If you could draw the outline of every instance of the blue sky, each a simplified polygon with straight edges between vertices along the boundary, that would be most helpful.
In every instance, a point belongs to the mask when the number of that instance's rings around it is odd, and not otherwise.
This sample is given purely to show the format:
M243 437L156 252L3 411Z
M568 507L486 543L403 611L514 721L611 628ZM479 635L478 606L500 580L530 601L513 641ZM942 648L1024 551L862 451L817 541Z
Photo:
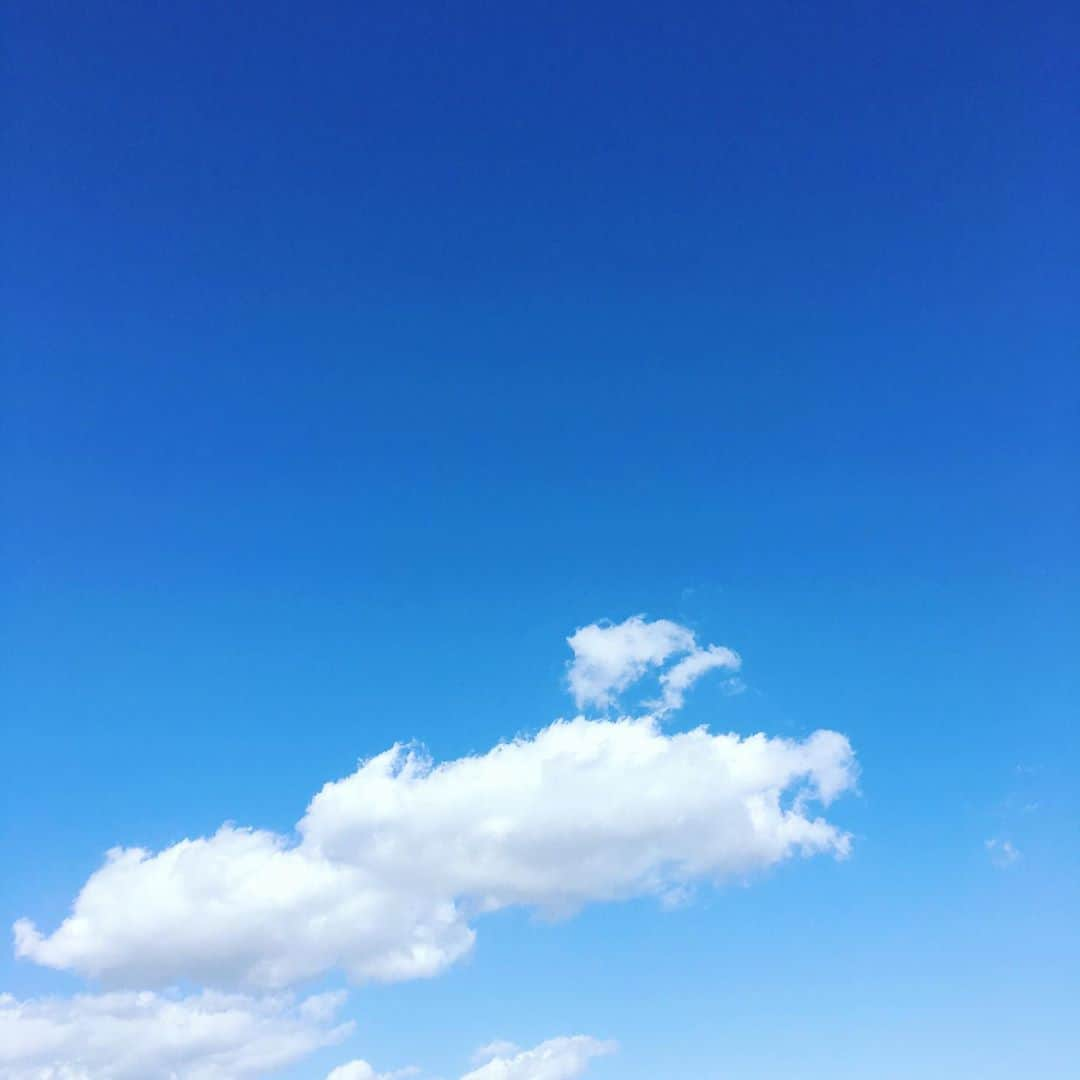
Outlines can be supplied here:
M0 921L55 931L110 847L163 850L232 822L289 836L315 793L397 742L420 742L437 762L460 760L579 712L566 684L575 629L645 613L739 652L742 693L711 672L656 729L669 741L697 727L801 742L820 728L843 733L857 758L858 784L820 813L852 839L848 859L792 857L706 882L673 907L645 891L552 921L526 902L474 920L476 946L433 978L352 985L336 1016L356 1029L279 1072L319 1080L351 1058L451 1079L467 1072L472 1051L499 1038L527 1049L565 1035L617 1041L618 1052L588 1061L588 1078L1063 1077L1077 1056L1078 962L1078 466L1076 16L1070 5L689 4L239 4L203 11L154 2L86 5L9 3L4 19L3 636L4 793L0 818ZM0 992L63 1011L72 995L144 990L122 975L54 968L0 952ZM168 994L264 993L193 967ZM280 990L302 996L351 986L334 966Z

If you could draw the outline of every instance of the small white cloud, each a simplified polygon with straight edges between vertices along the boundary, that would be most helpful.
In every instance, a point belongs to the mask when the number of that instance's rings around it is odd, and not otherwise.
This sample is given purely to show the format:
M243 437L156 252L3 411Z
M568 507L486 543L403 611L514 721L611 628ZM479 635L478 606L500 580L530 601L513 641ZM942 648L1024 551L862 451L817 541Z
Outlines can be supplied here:
M993 838L985 841L985 846L994 865L1000 868L1007 868L1015 864L1021 856L1021 852L1007 839Z
M512 1042L496 1041L478 1049L472 1056L472 1063L480 1066L464 1076L460 1080L572 1080L584 1074L593 1058L613 1053L618 1048L614 1042L602 1041L586 1036L572 1036L551 1039L530 1050L522 1050ZM419 1074L419 1069L413 1068L387 1073L378 1073L365 1061L359 1059L333 1069L325 1080L398 1080Z
M379 1076L375 1072L371 1065L365 1061L356 1059L330 1070L326 1080L379 1080Z
M742 663L736 652L723 646L698 647L694 633L686 627L664 619L649 621L637 614L618 624L598 623L582 627L567 639L574 656L568 671L568 682L578 708L590 705L605 709L615 704L618 695L645 675L650 668L659 668L673 656L684 657L660 676L662 699L649 704L664 713L682 707L686 690L706 672L720 668L737 671Z
M205 992L187 998L139 992L21 1000L0 994L0 1076L7 1080L145 1080L149 1077L168 1077L186 1080L252 1080L294 1063L319 1048L338 1042L350 1032L352 1024L333 1024L344 994L315 995L298 1004L290 995L261 998Z
M678 624L662 619L649 622L639 614L617 624L591 624L579 629L566 639L575 656L569 667L568 682L576 703L581 709L590 703L604 709L614 703L616 695L642 676L648 668L660 665L671 656L688 652L696 648L693 632Z
M530 1050L517 1052L515 1047L509 1053L498 1054L479 1068L463 1076L460 1080L572 1080L584 1074L593 1058L613 1053L617 1048L614 1042L598 1040L588 1036L572 1036L551 1039Z
M401 1080L418 1075L420 1070L415 1067L410 1067L385 1073L377 1073L369 1063L359 1058L332 1069L325 1080Z

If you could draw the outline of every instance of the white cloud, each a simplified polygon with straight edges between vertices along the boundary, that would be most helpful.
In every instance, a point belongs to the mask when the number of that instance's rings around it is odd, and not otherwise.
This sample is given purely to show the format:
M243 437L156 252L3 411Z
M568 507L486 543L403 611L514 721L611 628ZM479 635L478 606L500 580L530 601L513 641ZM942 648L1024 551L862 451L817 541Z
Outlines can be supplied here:
M519 904L563 915L586 903L643 895L678 896L694 883L751 874L797 854L847 854L850 837L807 809L815 798L825 804L854 784L855 766L849 742L836 732L820 731L803 741L712 734L705 728L666 736L652 717L598 722L578 717L478 755L435 765L417 751L396 746L318 792L298 826L299 840L227 825L210 837L184 841L155 854L141 849L115 849L86 883L59 929L46 936L26 919L15 924L16 951L37 963L100 977L115 986L164 986L188 979L203 985L278 988L341 966L355 980L398 980L437 974L469 950L475 935L467 920L482 912Z
M604 710L614 704L619 694L645 675L648 669L661 666L672 656L685 657L660 676L662 699L650 704L663 713L682 707L685 693L694 682L709 670L720 668L737 671L741 665L740 657L727 647L712 645L700 649L692 630L663 618L650 622L638 614L618 624L592 624L579 629L566 640L575 656L568 669L568 682L578 708L594 705Z
M326 1080L379 1080L379 1076L374 1070L370 1064L365 1061L357 1059L337 1067L328 1074Z
M317 1049L338 1042L348 1034L352 1025L333 1022L344 995L339 993L311 996L299 1003L287 995L261 998L207 992L184 998L141 992L20 1000L0 994L0 1079L5 1080L145 1080L148 1076L170 1080L246 1080L292 1064Z
M506 1054L499 1054L477 1069L465 1075L461 1080L572 1080L584 1074L592 1058L613 1053L617 1046L612 1042L605 1042L586 1036L552 1038L531 1050L519 1052L514 1047Z
M522 1051L516 1044L499 1040L480 1048L472 1056L472 1062L481 1066L466 1074L460 1080L573 1080L585 1072L591 1059L612 1053L618 1048L614 1042L602 1041L586 1036L570 1036L550 1039L531 1050ZM326 1080L395 1080L416 1075L421 1071L413 1067L389 1073L377 1073L369 1063L358 1059L331 1070Z
M434 975L470 949L474 937L451 899L417 890L394 889L358 865L321 856L310 844L292 845L281 835L225 825L213 837L185 840L156 854L137 848L113 849L79 894L72 913L53 936L45 938L25 919L14 925L16 952L47 966L72 969L123 986L167 986L189 978L201 984L277 989L341 966L356 980L395 981Z
M695 647L694 635L686 628L668 620L647 621L638 614L618 624L592 624L579 629L566 640L575 654L568 671L569 686L579 708L592 704L605 708L614 703L616 695L642 676L649 667L660 665L672 655L688 652Z
M370 1064L363 1060L357 1059L334 1068L328 1075L326 1080L404 1080L408 1077L416 1076L419 1072L417 1068L411 1067L386 1073L377 1073Z
M665 712L677 710L682 707L686 691L704 674L711 670L717 669L738 670L741 664L739 656L730 649L722 646L711 645L704 649L696 649L659 677L662 690L661 710Z
M504 1040L496 1040L479 1048L472 1054L471 1059L472 1064L477 1065L485 1063L497 1057L507 1057L518 1053L520 1049L515 1043Z
M1021 856L1021 852L1007 839L993 838L985 841L985 846L995 866L1003 869L1012 866Z

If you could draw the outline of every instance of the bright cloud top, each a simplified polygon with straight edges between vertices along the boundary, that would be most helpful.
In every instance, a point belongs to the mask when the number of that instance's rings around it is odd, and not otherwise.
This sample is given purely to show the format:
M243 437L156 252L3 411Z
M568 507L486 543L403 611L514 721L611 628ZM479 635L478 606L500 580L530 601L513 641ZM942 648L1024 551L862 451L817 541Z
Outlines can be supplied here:
M473 1055L473 1063L481 1065L459 1080L572 1080L584 1074L593 1058L613 1053L618 1048L614 1042L579 1035L550 1039L531 1050L523 1051L512 1043L499 1041L482 1048ZM366 1061L358 1059L334 1068L325 1080L395 1080L419 1075L421 1071L413 1067L389 1073L379 1073Z
M711 734L706 728L666 735L653 717L602 721L578 717L471 757L435 765L417 750L395 746L317 793L297 827L298 841L266 831L224 826L214 836L184 841L155 854L138 848L114 849L81 890L69 916L53 934L43 934L27 919L14 926L17 954L45 965L100 977L115 986L166 986L187 978L207 986L277 988L341 967L355 980L393 981L435 975L467 952L474 941L471 917L517 904L566 915L584 904L646 895L679 896L695 883L751 874L795 855L847 854L850 837L809 809L815 801L825 804L854 785L855 763L846 737L822 730L803 740Z
M649 704L662 713L681 708L686 692L698 678L713 669L739 670L741 659L732 649L715 645L700 648L692 631L669 620L648 621L639 614L617 624L591 624L579 629L567 639L574 656L568 671L569 687L579 709L592 705L605 710L614 705L619 694L644 676L650 668L658 668L674 656L684 657L660 676L661 699Z
M572 1080L584 1074L592 1058L613 1053L616 1049L616 1043L601 1041L585 1035L551 1039L531 1050L519 1052L513 1047L501 1047L495 1055L479 1068L465 1075L461 1080Z
M326 1080L402 1080L419 1075L420 1070L415 1067L410 1067L385 1073L377 1073L372 1066L364 1060L356 1059L333 1069L328 1075Z
M352 1024L335 1024L334 1018L342 1002L343 994L314 995L298 1003L290 997L257 998L208 992L182 999L142 991L22 1001L0 994L0 1076L7 1080L144 1080L148 1077L181 1077L185 1080L247 1080L292 1064L317 1049L341 1041L351 1030Z

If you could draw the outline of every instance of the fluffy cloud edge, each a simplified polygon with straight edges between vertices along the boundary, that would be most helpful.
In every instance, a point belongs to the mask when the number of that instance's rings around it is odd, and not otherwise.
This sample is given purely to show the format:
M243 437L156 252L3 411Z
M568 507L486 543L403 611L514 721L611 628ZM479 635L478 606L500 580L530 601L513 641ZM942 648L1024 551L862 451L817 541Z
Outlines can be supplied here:
M528 1050L524 1050L512 1042L498 1040L478 1049L472 1056L472 1064L480 1066L462 1076L459 1080L575 1080L586 1072L593 1059L615 1053L619 1046L614 1040L601 1040L587 1035L555 1036ZM422 1070L414 1066L383 1073L378 1072L364 1059L354 1059L331 1070L325 1080L400 1080L421 1075Z
M351 1022L338 1023L337 1016L345 997L343 992L316 994L299 999L287 994L261 997L205 991L188 996L127 991L19 1000L9 994L0 994L0 1076L5 1080L143 1080L150 1076L173 1076L193 1080L252 1080L293 1064L317 1050L338 1044L354 1030Z
M694 884L748 876L795 855L848 855L851 836L811 811L856 786L855 754L844 735L823 729L801 740L711 733L706 727L666 734L660 725L697 679L712 669L739 670L740 657L725 646L699 647L692 631L674 622L634 616L618 624L590 624L571 635L570 685L578 698L604 703L648 669L679 658L659 674L662 697L643 717L564 720L479 753L436 764L421 749L399 745L360 763L354 773L327 783L312 799L292 836L227 824L211 836L183 840L159 851L117 847L87 880L62 923L49 934L24 917L13 924L15 953L42 965L99 978L110 988L161 987L183 983L266 992L342 970L355 982L389 982L436 976L470 951L477 935L471 923L485 912L521 905L559 917L586 905L654 894L665 902L691 894Z
M153 1075L177 1080L255 1080L296 1064L318 1050L340 1043L354 1030L354 1023L336 1021L346 995L342 991L308 995L305 999L289 995L253 996L205 991L187 996L128 991L19 1000L9 994L0 994L0 1076L5 1080L142 1080ZM472 1055L475 1067L460 1080L572 1080L584 1074L593 1058L616 1052L617 1043L583 1035L553 1037L526 1051L506 1041L492 1042ZM405 1080L422 1075L416 1065L382 1072L358 1057L332 1068L325 1080Z
M326 1080L403 1080L420 1075L421 1070L415 1066L410 1066L388 1072L378 1072L366 1061L362 1059L354 1059L336 1067L327 1075Z
M741 658L733 649L717 645L699 646L695 634L686 627L666 619L649 620L639 613L616 624L610 621L593 623L579 628L566 639L574 655L568 666L567 683L578 709L592 705L604 711L615 705L620 695L652 669L659 669L674 656L683 657L660 675L661 697L644 704L662 716L682 708L689 688L708 671L723 668L734 674L741 668Z
M693 883L750 875L795 855L848 855L850 836L807 809L815 800L825 805L855 785L856 765L846 737L822 730L803 740L712 734L705 728L665 735L654 717L608 721L578 717L475 756L437 764L401 746L365 762L352 775L323 786L298 826L299 842L265 831L225 826L212 837L184 841L158 852L115 848L79 892L70 915L49 935L24 918L13 927L17 954L49 967L74 970L120 986L166 986L188 979L202 985L277 990L341 967L356 981L394 981L436 975L468 952L476 936L468 918L514 905L568 915L584 904L680 893Z
M501 1047L497 1053L478 1068L462 1076L459 1080L574 1080L585 1073L593 1059L615 1053L619 1047L613 1040L601 1040L591 1036L576 1035L552 1038L529 1050L519 1050L511 1044Z

